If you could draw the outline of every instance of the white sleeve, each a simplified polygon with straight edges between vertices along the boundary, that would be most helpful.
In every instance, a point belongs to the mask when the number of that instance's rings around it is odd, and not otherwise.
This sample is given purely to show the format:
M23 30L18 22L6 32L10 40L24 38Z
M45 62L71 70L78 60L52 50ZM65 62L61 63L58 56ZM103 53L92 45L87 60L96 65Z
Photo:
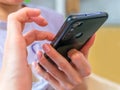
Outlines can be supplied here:
M91 74L90 76L86 78L86 82L88 87L88 90L120 90L120 85L116 83L113 82L101 77L94 74Z

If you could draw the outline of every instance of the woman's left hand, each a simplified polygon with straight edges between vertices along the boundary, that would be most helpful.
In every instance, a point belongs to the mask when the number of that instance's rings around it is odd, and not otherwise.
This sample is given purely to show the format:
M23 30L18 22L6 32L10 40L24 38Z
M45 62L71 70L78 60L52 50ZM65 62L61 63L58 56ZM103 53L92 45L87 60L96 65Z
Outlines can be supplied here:
M92 45L94 41L94 36L93 36L84 47L83 47L81 51L79 51L75 49L70 50L68 53L68 55L71 60L71 62L70 63L54 49L51 45L47 44L45 44L44 43L43 48L45 52L51 59L56 65L53 64L48 61L42 53L40 50L38 53L38 59L40 60L38 60L40 64L44 69L43 69L36 63L34 63L35 69L39 75L40 75L48 81L55 90L87 90L87 88L84 78L90 74L91 73L91 69L89 63L87 59L88 57L88 53L89 49Z

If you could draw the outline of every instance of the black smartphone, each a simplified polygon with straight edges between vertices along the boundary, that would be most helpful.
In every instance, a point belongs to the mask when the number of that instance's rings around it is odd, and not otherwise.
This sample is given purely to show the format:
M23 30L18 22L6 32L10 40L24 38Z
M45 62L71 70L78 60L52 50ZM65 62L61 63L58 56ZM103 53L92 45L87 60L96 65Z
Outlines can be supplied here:
M70 60L67 55L67 53L69 50L74 48L80 50L97 30L101 27L108 17L108 14L105 12L99 12L95 13L83 14L72 15L68 16L65 21L64 23L57 34L55 38L51 44L56 50L70 62Z

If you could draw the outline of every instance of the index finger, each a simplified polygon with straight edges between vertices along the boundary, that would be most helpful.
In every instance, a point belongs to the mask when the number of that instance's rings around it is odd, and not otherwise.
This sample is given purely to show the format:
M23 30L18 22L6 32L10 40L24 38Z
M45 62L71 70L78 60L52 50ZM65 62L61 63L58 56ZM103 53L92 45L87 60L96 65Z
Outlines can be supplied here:
M88 57L88 54L89 50L94 43L95 37L95 33L90 39L81 50L82 53L87 57Z
M23 29L25 23L28 22L34 22L42 26L43 26L47 25L47 21L41 16L40 15L40 10L39 9L27 8L28 7L21 9L16 12L13 13L8 16L8 25L7 29L8 29L10 35L11 30L12 31L16 33L17 32L21 33Z
M53 40L55 35L49 32L43 31L33 30L29 32L24 35L24 36L27 46L31 44L32 42L42 40L51 40L49 41Z

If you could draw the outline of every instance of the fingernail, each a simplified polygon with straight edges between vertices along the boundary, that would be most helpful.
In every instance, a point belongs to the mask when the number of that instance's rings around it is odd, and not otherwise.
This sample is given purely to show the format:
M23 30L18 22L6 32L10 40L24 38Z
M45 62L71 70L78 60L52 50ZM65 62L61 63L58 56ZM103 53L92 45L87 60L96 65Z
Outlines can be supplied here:
M43 48L45 52L49 52L50 51L50 47L49 44L45 44L44 43Z
M37 53L37 57L39 61L40 60L42 56L42 52L38 51Z
M53 41L56 35L52 34L52 39Z
M48 25L48 22L45 20L42 22L47 25Z
M35 67L36 67L36 62L32 62L32 66Z

